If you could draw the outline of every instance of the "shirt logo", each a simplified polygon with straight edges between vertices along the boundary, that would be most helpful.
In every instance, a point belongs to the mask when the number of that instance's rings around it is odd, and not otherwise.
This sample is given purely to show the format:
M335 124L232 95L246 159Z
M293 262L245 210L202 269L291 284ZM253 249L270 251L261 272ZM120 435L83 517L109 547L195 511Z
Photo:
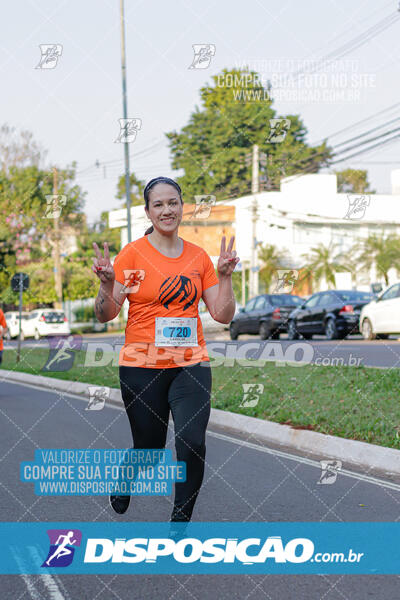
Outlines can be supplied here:
M179 303L185 302L182 310L187 310L195 301L197 297L197 288L188 277L182 275L178 276L169 277L161 284L159 298L160 303L167 309L169 309L169 305L179 297Z
M143 281L145 277L145 270L141 270L123 269L124 277L124 286L122 290L121 288L121 293L128 294L133 294L139 291L141 281Z

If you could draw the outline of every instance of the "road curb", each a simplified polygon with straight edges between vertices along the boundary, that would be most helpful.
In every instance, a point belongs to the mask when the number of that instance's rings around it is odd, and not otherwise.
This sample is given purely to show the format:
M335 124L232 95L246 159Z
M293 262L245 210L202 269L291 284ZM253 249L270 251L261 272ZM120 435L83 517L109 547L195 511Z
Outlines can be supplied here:
M355 440L351 440L307 430L300 429L244 415L212 408L210 417L209 425L227 429L242 435L254 436L261 440L291 448L296 450L309 452L323 459L332 458L360 467L382 471L386 473L400 475L400 450L388 448ZM89 384L18 372L4 372L4 380L35 385L50 390L70 393L89 398L89 386L94 384ZM123 407L120 389L110 388L110 403Z

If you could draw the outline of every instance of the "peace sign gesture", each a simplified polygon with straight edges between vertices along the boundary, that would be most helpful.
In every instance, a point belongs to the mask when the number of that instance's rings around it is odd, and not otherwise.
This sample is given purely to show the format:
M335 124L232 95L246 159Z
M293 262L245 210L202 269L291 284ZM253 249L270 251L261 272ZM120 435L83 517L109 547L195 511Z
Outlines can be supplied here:
M93 246L96 256L93 260L92 270L98 277L102 283L113 283L115 279L115 273L112 265L110 259L108 243L104 242L104 258L98 246L94 241Z
M218 273L220 277L226 277L231 275L240 259L240 258L236 256L236 251L232 251L235 236L232 236L229 242L227 250L225 246L226 238L227 237L223 236L221 242L220 255L218 261L217 267Z

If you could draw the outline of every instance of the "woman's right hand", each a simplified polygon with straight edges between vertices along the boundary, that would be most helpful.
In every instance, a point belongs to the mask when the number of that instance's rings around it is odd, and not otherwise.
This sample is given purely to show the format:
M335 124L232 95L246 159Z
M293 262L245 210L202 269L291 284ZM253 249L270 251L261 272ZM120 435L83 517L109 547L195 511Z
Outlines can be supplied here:
M92 271L95 273L102 283L109 284L114 283L115 279L115 273L112 265L110 260L108 244L104 241L104 258L98 246L94 241L93 246L96 256L93 260Z

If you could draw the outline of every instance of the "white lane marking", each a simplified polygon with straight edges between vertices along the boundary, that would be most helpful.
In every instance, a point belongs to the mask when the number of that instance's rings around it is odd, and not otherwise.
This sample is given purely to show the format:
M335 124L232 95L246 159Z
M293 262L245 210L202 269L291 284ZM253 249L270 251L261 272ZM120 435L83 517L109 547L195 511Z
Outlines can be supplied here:
M43 600L41 595L36 588L32 580L32 576L24 573L26 569L25 564L15 551L13 547L10 547L12 555L13 555L14 559L17 564L20 571L20 575L24 582L28 592L32 600Z
M291 460L303 463L316 468L321 469L321 466L319 462L308 458L294 455L286 452L273 449L239 439L212 431L207 431L208 435L226 441L252 449ZM361 480L379 486L400 491L400 484L395 483L383 480L370 476L350 471L346 469L341 469L338 473L349 477Z
M69 598L66 598L62 593L55 579L56 576L46 573L44 573L39 575L44 585L47 589L49 593L49 600L69 600ZM43 561L39 555L36 547L32 546L28 546L28 549L32 557L37 564L41 564Z
M47 392L53 394L59 394L63 396L67 396L83 401L87 403L89 398L87 396L74 393L49 387L44 387L36 384L32 384L19 381L9 380L5 378L3 382L14 385L19 385L33 389L43 392ZM115 405L111 403L106 404L108 408L111 408L116 410L120 410L124 409L122 398L121 401L121 407ZM88 386L95 385L89 383ZM117 388L110 388L113 389L119 389ZM50 377L48 379L52 380Z
M286 452L270 448L249 442L227 435L208 430L207 435L235 444L244 446L251 449L302 463L320 469L322 468L319 462L311 459ZM341 469L340 474L369 483L390 489L400 491L400 484L395 483L359 473L353 472L346 469ZM7 381L7 383L20 385L51 393L59 393L79 400L83 402L87 402L87 398L82 396L63 391L44 388L40 386L30 384L26 384L22 382ZM115 410L124 411L125 409L122 405L121 407L108 403L107 407ZM170 423L173 421L170 417Z

